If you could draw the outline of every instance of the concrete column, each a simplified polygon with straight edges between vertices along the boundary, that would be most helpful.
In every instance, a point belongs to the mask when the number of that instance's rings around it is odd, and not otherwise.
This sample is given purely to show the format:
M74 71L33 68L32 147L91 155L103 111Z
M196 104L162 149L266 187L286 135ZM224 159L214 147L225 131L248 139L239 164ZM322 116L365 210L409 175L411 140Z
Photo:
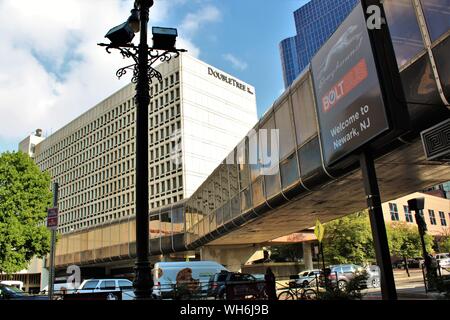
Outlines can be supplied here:
M303 242L303 256L305 267L307 270L313 269L313 263L312 256L311 243L309 242Z
M243 265L252 261L262 259L263 257L263 251L261 246L257 245L244 245L240 246L205 246L200 249L201 261L215 261L225 266L229 271L240 272Z

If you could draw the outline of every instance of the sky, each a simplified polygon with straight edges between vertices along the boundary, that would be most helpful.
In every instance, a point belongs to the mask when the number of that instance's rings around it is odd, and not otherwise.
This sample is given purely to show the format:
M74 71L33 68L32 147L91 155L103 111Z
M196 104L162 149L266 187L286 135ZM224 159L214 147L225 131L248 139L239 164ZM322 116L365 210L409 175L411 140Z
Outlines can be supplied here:
M127 63L117 52L109 55L95 44L107 41L104 36L108 30L126 20L133 5L134 0L0 0L0 20L2 24L0 35L0 115L0 152L17 150L18 143L37 128L42 128L45 135L51 134L128 83L131 79L125 76L119 81L115 76L115 71ZM308 0L156 0L150 12L149 26L178 27L177 47L188 49L190 54L255 86L259 117L263 114L284 90L278 45L282 39L295 35L293 12Z

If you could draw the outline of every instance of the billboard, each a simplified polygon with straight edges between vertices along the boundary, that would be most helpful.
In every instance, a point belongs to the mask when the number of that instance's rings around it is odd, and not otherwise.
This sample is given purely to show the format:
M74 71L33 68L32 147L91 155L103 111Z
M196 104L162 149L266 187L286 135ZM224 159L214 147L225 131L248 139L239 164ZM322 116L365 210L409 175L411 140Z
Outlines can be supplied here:
M313 77L317 112L325 165L331 165L372 140L381 134L389 130L389 123L379 78L362 5L359 4L312 59L311 65Z

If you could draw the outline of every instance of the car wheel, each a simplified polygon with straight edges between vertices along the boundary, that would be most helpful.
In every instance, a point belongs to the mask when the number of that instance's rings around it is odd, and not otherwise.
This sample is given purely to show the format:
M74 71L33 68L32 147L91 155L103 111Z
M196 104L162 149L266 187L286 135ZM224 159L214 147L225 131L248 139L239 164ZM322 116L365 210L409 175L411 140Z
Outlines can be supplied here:
M378 278L373 278L371 282L373 288L379 288L380 286L380 279Z
M342 291L344 291L347 287L347 282L345 280L342 280L338 281L338 288Z

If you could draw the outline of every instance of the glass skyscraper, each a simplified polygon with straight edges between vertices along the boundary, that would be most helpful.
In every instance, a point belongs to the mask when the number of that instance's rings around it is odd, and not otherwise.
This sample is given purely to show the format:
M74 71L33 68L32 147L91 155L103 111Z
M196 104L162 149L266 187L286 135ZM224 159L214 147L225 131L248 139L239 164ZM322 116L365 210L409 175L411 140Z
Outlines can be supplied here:
M357 0L312 0L294 12L294 16L297 35L283 40L280 44L280 52L282 64L285 87L287 88L307 65L318 50L331 35L347 16L359 1Z

